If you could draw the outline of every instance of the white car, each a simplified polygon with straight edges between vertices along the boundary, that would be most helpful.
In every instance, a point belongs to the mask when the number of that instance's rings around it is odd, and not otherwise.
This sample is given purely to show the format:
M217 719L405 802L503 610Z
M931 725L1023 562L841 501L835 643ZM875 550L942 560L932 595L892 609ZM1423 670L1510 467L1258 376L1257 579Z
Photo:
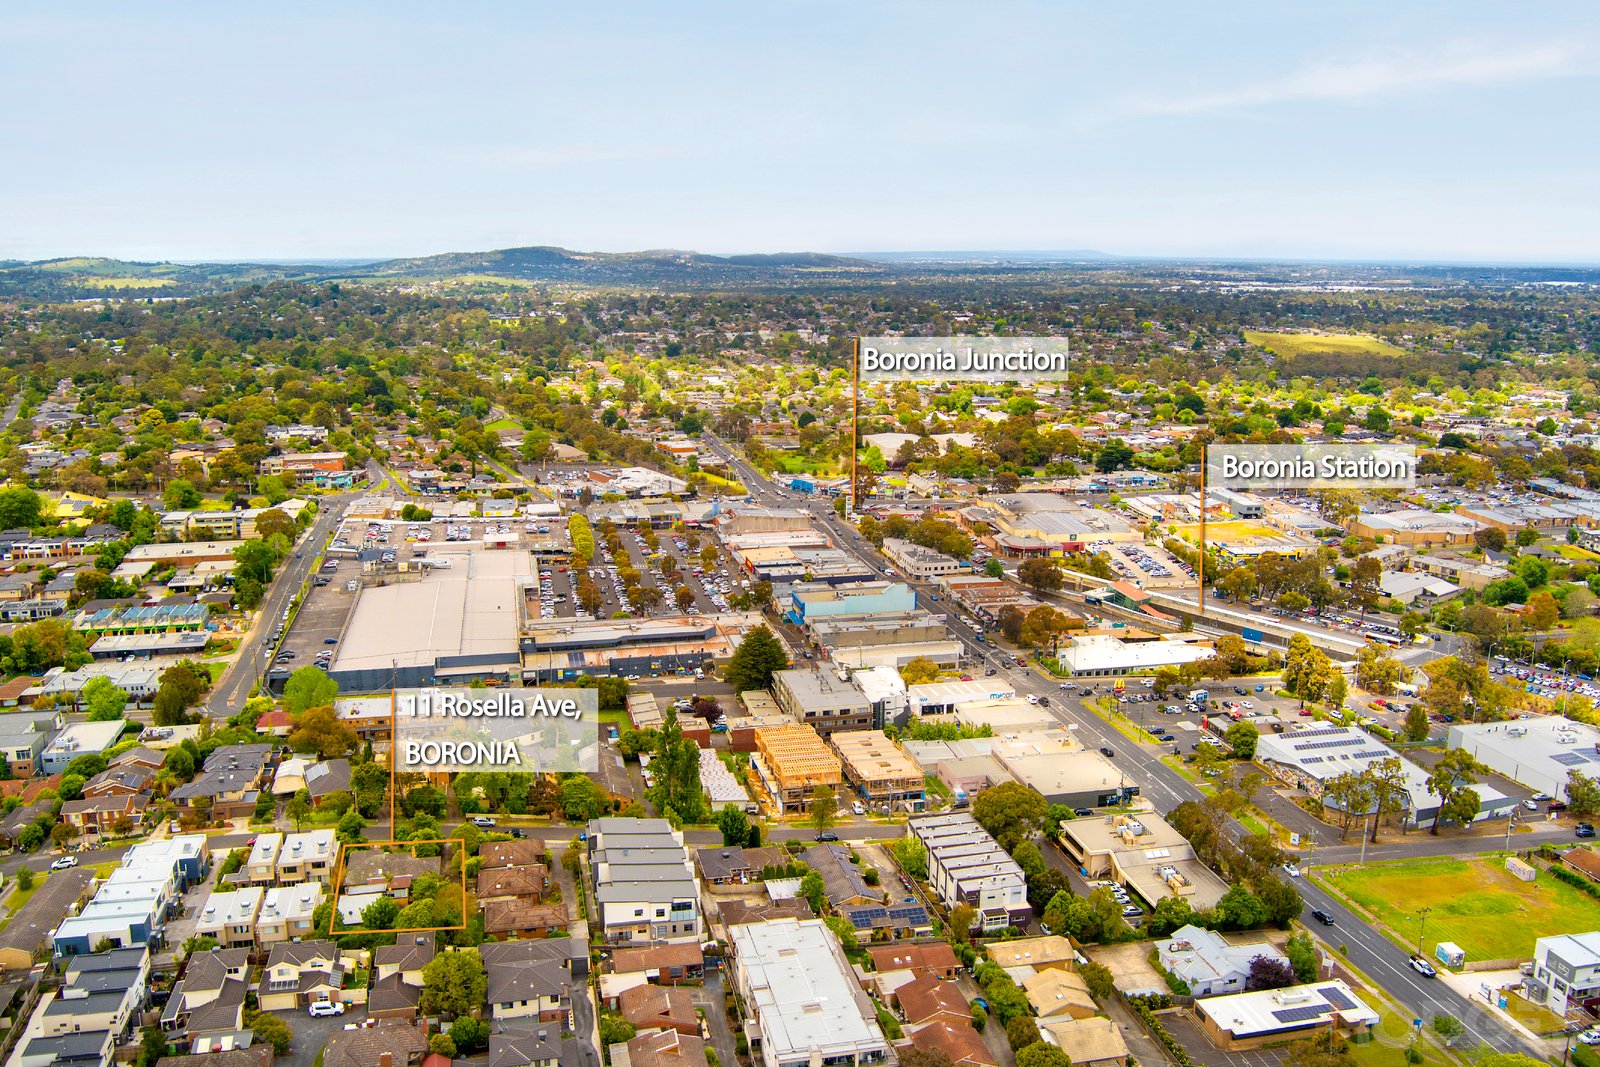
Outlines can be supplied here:
M1030 694L1028 694L1026 698L1028 704L1033 705L1038 704L1039 700L1037 696Z
M1297 878L1301 876L1301 871L1293 862L1286 862L1283 866L1283 870L1292 878Z
M50 863L50 870L54 871L59 870L68 869L76 866L78 861L75 856L65 856Z
M312 1002L308 1009L310 1017L332 1017L344 1014L346 1007L343 1002L322 1001Z

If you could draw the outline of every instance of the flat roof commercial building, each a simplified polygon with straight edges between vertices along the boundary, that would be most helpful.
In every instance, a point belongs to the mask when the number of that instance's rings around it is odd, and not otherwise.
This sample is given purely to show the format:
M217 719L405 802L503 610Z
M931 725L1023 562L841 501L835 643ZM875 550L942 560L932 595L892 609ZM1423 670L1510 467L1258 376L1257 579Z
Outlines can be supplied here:
M466 550L448 552L455 565L416 572L416 579L359 588L329 673L343 692L368 692L396 687L462 683L480 677L518 678L521 673L517 609L527 586L533 582L531 558L525 553ZM462 547L458 545L433 545L429 557ZM344 591L318 590L324 596L345 596Z
M1560 799L1566 799L1570 771L1578 771L1590 778L1600 777L1600 729L1556 715L1535 715L1527 718L1504 722L1451 724L1447 734L1448 748L1465 750L1490 769L1522 785Z
M1441 799L1428 790L1428 772L1356 727L1323 726L1277 734L1262 734L1257 744L1256 760L1275 776L1320 798L1326 781L1345 772L1362 772L1376 762L1397 758L1405 778L1409 804L1403 818L1408 826L1431 824L1438 810ZM1481 798L1475 822L1516 806L1516 800L1481 782L1470 786Z
M882 722L876 722L872 704L861 690L838 672L822 669L789 669L776 672L773 676L773 693L778 706L797 722L813 727L821 736L826 737L835 731L881 728Z
M913 817L908 823L908 834L921 842L928 850L929 882L949 908L964 902L975 909L975 923L987 932L1013 925L1022 926L1032 914L1026 895L1026 879L1020 867L968 811Z
M74 723L67 726L40 753L40 767L45 775L61 772L79 756L102 753L114 745L127 723L123 718L111 721Z
M874 1006L858 984L837 940L822 920L779 919L763 923L730 926L728 931L733 960L733 979L746 1010L745 1034L753 1055L763 1067L805 1067L822 1063L834 1067L861 1067L886 1061L889 1043L878 1023Z
M1086 635L1075 637L1060 649L1058 661L1074 677L1100 677L1122 675L1203 661L1214 655L1214 650L1209 646L1184 640L1164 640L1130 642L1106 635Z
M1130 783L1122 772L1099 752L1085 749L1063 730L1033 732L1000 740L993 748L992 755L1012 777L1043 795L1051 803L1074 808L1099 807L1123 803L1139 792L1139 787Z
M1341 979L1303 985L1213 997L1197 1001L1193 1007L1200 1027L1220 1049L1231 1050L1247 1049L1298 1038L1317 1031L1332 1028L1355 1034L1367 1033L1379 1020L1379 1014L1362 1002Z
M813 620L826 617L851 617L906 614L916 609L915 592L905 583L884 581L865 581L836 584L814 582L797 584L791 587L786 613L790 621L802 626Z
M947 575L971 572L971 568L966 562L903 539L885 537L882 548L886 557L914 580L925 581Z
M522 678L529 683L573 680L586 675L613 675L632 678L691 672L728 659L744 636L762 622L759 613L747 612L700 616L679 616L643 619L526 619L521 625Z
M925 794L925 776L917 764L880 730L835 733L830 740L842 761L844 777L854 794L875 807L888 808L902 806L910 810L920 810Z
M1119 814L1096 818L1068 819L1061 824L1061 846L1090 879L1109 879L1122 883L1152 906L1167 896L1184 896L1196 910L1214 906L1228 890L1227 884L1199 860L1188 841L1154 812Z
M766 803L781 815L807 811L816 788L826 785L837 791L842 781L842 761L812 726L791 721L772 726L762 726L755 729L756 749L752 763L764 790Z
M1475 532L1484 527L1484 523L1465 515L1414 508L1409 508L1380 513L1361 513L1349 523L1348 530L1353 535L1373 538L1382 537L1390 543L1406 545L1455 545L1472 543Z
M951 714L958 704L976 701L990 701L1011 699L1017 696L1015 687L997 677L962 681L919 683L908 687L907 696L910 713L917 716Z

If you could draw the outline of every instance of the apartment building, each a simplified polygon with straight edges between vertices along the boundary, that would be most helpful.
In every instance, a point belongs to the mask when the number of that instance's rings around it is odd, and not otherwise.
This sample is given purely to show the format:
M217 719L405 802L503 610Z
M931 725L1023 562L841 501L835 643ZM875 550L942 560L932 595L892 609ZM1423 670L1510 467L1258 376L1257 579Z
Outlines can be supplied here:
M908 824L908 834L920 841L928 850L929 882L949 908L964 903L975 909L975 928L991 931L1025 923L1032 914L1026 895L1026 879L1020 867L968 811L913 817Z
M873 707L866 695L839 672L829 670L800 668L776 672L773 677L773 693L777 706L797 722L812 727L825 738L835 731L871 729L874 725Z
M615 942L685 942L702 940L702 919L699 906L699 892L691 859L678 832L664 819L602 818L588 824L591 869L595 882L595 899L605 940Z
M733 963L732 978L746 1011L745 1033L754 1059L763 1067L865 1067L888 1060L888 1043L869 998L859 986L836 938L821 920L779 919L763 923L735 925L728 930Z
M232 891L213 891L202 908L195 929L196 936L211 936L223 948L252 947L256 941L256 925L265 891L259 887L244 886Z

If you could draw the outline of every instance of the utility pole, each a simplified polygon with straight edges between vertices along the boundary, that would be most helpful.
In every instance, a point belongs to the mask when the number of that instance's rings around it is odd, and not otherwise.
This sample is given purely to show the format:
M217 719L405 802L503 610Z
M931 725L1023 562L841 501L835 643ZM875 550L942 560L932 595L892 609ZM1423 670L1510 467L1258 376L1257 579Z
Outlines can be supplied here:
M859 494L858 469L860 372L859 368L860 340L858 336L853 339L852 376L851 463L851 477L850 500L852 514L859 513Z
M1419 910L1420 921L1419 926L1417 955L1422 957L1423 953L1424 936L1426 920L1432 909L1433 908L1425 906Z
M1362 838L1360 858L1360 864L1364 866L1367 845L1370 834L1371 819L1377 812L1369 813L1368 819L1364 823Z
M1197 614L1203 618L1205 609L1204 576L1206 548L1206 445L1201 443L1199 458L1199 550L1196 567L1197 587Z

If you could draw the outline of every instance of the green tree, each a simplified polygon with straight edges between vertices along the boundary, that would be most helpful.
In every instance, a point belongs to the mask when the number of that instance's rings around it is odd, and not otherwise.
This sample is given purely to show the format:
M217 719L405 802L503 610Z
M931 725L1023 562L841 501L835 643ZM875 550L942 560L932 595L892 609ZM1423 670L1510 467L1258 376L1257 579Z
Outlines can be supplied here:
M1600 781L1585 775L1579 770L1569 770L1566 792L1566 800L1571 814L1576 818L1586 818L1600 813Z
M819 831L827 829L833 825L838 813L838 801L834 790L831 786L824 784L814 788L811 800L808 818L810 825Z
M604 816L610 809L610 802L592 779L585 775L575 774L560 782L560 803L563 814L569 822L586 822Z
M123 717L128 703L128 693L113 683L106 676L96 676L86 683L80 695L81 702L88 714L88 721L94 722L115 720Z
M907 662L898 669L903 681L908 685L912 685L933 682L939 677L940 671L937 665L930 659L926 657L918 656Z
M429 1014L440 1013L455 1017L467 1016L484 1003L487 983L485 969L480 955L474 947L440 953L423 968L422 1011Z
M362 912L362 923L366 928L374 930L386 930L393 929L400 910L398 903L391 897L385 894L377 896Z
M810 904L814 913L823 916L827 902L825 885L819 872L813 870L808 872L802 877L799 892Z
M1430 731L1430 724L1426 708L1420 703L1414 703L1408 706L1404 721L1404 729L1408 741L1416 742L1426 740Z
M1225 733L1225 739L1232 751L1233 758L1241 760L1253 760L1259 737L1259 731L1252 725L1242 722L1237 722L1230 726Z
M274 1015L261 1011L247 1012L245 1023L257 1039L272 1047L276 1055L281 1056L286 1054L292 1042L292 1032L286 1023Z
M285 813L293 822L298 832L301 828L305 819L309 817L311 810L311 804L309 799L302 796L297 792L286 804Z
M1318 956L1312 939L1308 933L1302 930L1291 934L1286 944L1285 953L1295 974L1296 980L1301 983L1308 983L1316 978L1318 971Z
M909 835L897 839L890 847L896 861L904 872L910 877L920 880L928 878L928 855L926 846L918 839Z
M762 625L749 632L731 656L724 674L725 679L737 693L766 689L771 686L774 672L787 668L788 657L781 642L766 626Z
M1043 796L1030 787L1016 782L1006 782L981 791L972 806L974 817L1006 851L1011 852L1023 841L1039 831L1048 817L1049 805Z
M1451 819L1464 823L1470 822L1471 816L1465 819L1459 818L1469 805L1463 794L1471 794L1471 815L1475 816L1478 810L1479 797L1470 787L1476 780L1477 761L1464 749L1448 749L1435 764L1427 780L1429 794L1440 800L1429 832L1437 836L1442 820Z
M722 834L724 847L741 847L748 838L750 826L749 821L744 812L736 805L727 805L718 812L716 822Z
M305 666L296 670L284 685L283 698L285 709L292 715L298 715L308 709L332 705L338 695L338 686L325 672L314 666Z

